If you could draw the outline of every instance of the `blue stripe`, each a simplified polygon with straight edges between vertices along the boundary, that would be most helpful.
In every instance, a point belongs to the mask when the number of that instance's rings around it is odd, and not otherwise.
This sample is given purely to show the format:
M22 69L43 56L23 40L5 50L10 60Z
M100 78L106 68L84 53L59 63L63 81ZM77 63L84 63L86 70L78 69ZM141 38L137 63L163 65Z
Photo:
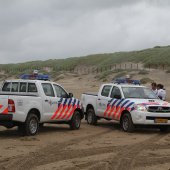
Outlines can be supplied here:
M62 103L63 99L64 98L59 98L61 99L58 101L58 106L59 108Z
M123 99L122 98L116 106L116 108L125 100Z
M127 105L126 109L130 107L130 106L134 104L134 102L132 102L128 105Z
M63 104L65 106L67 102L68 99L66 98Z
M72 98L70 98L70 100L68 104L69 107L72 101Z
M118 100L117 98L113 103L112 106L113 107L115 105Z
M75 105L76 101L76 99L74 99L73 106Z
M129 101L130 100L126 100L122 105L121 108L123 108Z
M109 106L114 99L112 99L108 101L107 108Z

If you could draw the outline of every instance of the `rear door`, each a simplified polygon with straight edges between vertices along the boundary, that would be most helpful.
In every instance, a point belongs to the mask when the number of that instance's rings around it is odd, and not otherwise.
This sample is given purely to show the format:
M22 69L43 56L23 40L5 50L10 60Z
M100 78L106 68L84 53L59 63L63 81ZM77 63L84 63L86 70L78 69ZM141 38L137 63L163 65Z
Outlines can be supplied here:
M96 112L97 116L103 117L106 117L105 113L106 107L107 109L108 102L110 99L110 94L112 86L113 85L104 85L102 89L101 94L98 95L97 104L97 114Z

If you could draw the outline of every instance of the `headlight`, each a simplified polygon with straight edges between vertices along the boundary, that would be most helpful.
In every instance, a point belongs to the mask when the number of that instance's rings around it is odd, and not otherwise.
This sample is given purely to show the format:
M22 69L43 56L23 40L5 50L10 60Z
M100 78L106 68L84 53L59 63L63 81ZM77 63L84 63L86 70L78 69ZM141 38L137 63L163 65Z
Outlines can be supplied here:
M147 111L146 107L143 105L138 104L136 105L135 106L135 110L139 111L143 111L143 112Z

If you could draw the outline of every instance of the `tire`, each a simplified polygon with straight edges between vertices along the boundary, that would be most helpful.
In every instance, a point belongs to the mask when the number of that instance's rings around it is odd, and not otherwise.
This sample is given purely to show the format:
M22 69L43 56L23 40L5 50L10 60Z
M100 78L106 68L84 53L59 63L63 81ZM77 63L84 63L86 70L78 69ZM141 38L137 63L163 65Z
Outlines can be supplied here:
M80 128L81 122L81 114L77 111L75 111L70 122L69 121L70 129L73 130L78 130Z
M133 132L135 128L130 114L129 113L125 113L122 117L121 122L121 126L123 130L123 131L128 132Z
M88 109L87 114L87 123L91 125L96 125L97 123L97 115L96 117L95 113L93 109Z
M165 133L169 131L169 127L167 126L161 126L160 128L159 126L160 132L161 132Z
M26 123L20 124L18 127L18 131L19 129L20 134L26 136L24 135L29 136L33 136L37 134L39 130L39 120L37 116L38 115L33 114L35 113L32 113L28 114L26 121L24 122Z

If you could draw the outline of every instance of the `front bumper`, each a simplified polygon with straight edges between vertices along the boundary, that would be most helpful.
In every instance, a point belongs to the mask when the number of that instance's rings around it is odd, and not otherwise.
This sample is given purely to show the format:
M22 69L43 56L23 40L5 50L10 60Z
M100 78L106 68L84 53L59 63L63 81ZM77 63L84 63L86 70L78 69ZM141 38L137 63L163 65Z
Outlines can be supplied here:
M132 111L131 115L132 117L133 122L134 124L147 125L170 125L170 113L160 113L146 112L136 111ZM155 119L166 119L168 120L167 123L157 123L156 124Z

